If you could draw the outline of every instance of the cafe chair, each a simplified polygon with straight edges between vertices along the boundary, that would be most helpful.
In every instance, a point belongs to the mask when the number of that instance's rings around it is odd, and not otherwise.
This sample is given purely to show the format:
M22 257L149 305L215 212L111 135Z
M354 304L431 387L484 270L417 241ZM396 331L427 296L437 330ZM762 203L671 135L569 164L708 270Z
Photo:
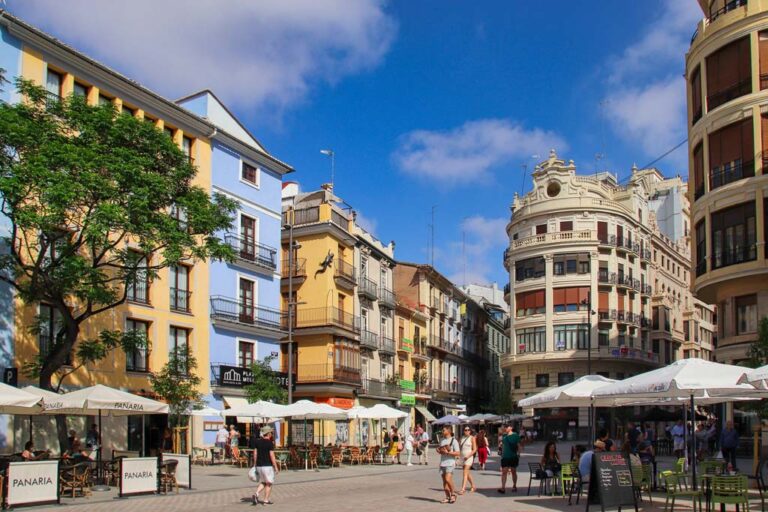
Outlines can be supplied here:
M78 492L84 497L91 495L90 482L91 471L89 463L83 462L64 468L60 473L60 492L62 495L70 491L74 499Z
M336 467L341 467L343 462L343 456L341 448L335 447L331 449L331 464L330 462L331 467L338 466Z
M160 486L161 492L167 493L169 489L175 489L175 491L178 495L179 490L176 478L176 471L178 464L178 460L169 460L162 463L160 467Z
M748 480L746 475L729 475L727 476L715 476L712 478L710 503L711 501L713 509L717 503L724 505L732 504L744 507L739 509L742 512L749 510L749 501Z
M240 468L247 467L250 465L249 457L247 452L243 451L238 448L233 448L232 453L232 465L239 465Z
M704 494L702 490L698 490L688 489L688 487L685 475L681 475L674 471L662 471L661 476L664 481L666 489L666 497L664 509L665 512L674 512L675 501L679 498L690 498L692 502L693 512L696 512L696 504L698 500L698 508L699 512L703 512L702 503L701 499Z
M192 459L191 463L200 465L204 466L210 463L209 458L208 451L206 448L192 447Z
M561 489L560 488L562 497L565 497L566 493L566 489L568 489L569 495L571 489L576 481L574 472L574 468L577 467L577 464L572 462L567 462L562 464L560 474L559 476Z
M276 460L278 464L279 469L281 470L285 469L286 470L288 469L289 453L287 452L281 451L276 453Z
M551 477L548 477L546 472L540 463L529 463L528 466L529 466L530 476L527 495L530 497L531 485L534 480L540 481L539 482L538 496L541 496L545 491L547 485Z
M633 488L638 501L642 501L642 493L645 492L648 496L649 502L652 506L651 481L650 465L630 465L631 469Z
M761 503L761 510L764 511L765 509L765 501L763 492L765 489L765 481L763 477L763 472L768 461L765 457L759 458L755 473L754 475L747 475L748 481L753 480L755 481Z
M589 481L584 479L576 463L572 463L572 467L573 479L573 483L569 490L569 495L568 504L571 505L574 492L576 495L576 503L578 506L580 496L584 488L589 488Z
M358 465L362 463L361 452L360 448L358 447L351 447L349 448L350 452L350 463L352 464L357 463Z
M318 469L318 458L319 452L317 448L311 448L308 455L308 465L309 469Z

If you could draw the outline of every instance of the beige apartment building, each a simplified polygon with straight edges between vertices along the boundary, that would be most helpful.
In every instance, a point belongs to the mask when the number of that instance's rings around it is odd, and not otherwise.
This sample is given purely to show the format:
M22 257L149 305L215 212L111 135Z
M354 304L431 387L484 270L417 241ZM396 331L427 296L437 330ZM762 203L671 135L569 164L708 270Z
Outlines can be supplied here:
M698 0L704 16L699 23L686 56L686 76L688 84L689 166L690 199L692 206L692 247L694 266L692 291L701 301L717 305L717 345L714 350L717 361L735 363L747 358L751 344L756 340L759 321L768 314L768 263L765 245L768 236L765 219L768 196L768 182L763 177L767 168L768 128L768 0Z
M535 167L532 191L522 197L515 196L507 231L510 242L503 261L511 276L505 289L510 308L511 352L502 359L502 366L512 377L512 397L515 401L548 387L565 384L588 373L588 365L592 372L620 380L681 358L687 307L694 308L687 284L690 263L687 240L689 230L685 183L678 178L666 179L655 169L633 170L626 186L620 186L613 174L577 175L574 163L559 159L553 150L549 158ZM564 431L567 438L575 438L587 425L587 409L538 410L542 429Z

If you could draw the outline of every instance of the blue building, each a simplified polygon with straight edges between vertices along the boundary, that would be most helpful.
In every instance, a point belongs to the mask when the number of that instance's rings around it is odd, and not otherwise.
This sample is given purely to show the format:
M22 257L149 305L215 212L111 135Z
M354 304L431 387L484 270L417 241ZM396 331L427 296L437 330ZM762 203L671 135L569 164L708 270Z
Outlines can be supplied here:
M214 124L217 128L211 135L211 192L222 194L238 202L238 207L231 231L219 235L234 248L237 256L234 262L210 262L210 329L211 393L206 399L212 407L223 409L246 403L244 389L251 377L249 369L254 361L272 357L271 367L277 371L279 365L280 341L285 335L281 321L280 256L282 175L294 171L291 167L271 156L258 141L235 117L212 92L205 90L179 100L179 104ZM202 442L208 444L214 441L214 422L212 418L205 426ZM227 418L227 424L238 422L242 434L246 434L248 419Z

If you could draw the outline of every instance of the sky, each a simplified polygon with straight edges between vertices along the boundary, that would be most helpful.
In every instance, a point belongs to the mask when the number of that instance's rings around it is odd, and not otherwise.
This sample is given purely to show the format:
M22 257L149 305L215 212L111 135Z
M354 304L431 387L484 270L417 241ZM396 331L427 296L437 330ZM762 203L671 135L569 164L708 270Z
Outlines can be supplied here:
M508 241L505 231L514 194L531 188L530 171L554 149L565 160L573 159L580 173L610 170L625 179L634 163L641 167L652 162L668 176L687 175L686 145L655 161L686 139L684 57L701 12L695 0L614 0L533 2L494 0L389 1L379 0L135 0L129 3L76 0L7 0L6 9L94 58L173 100L206 87L214 91L272 154L297 169L288 179L298 181L305 192L330 180L331 165L321 148L335 152L335 192L357 211L360 223L385 243L396 241L395 259L433 264L456 283L509 282L501 258ZM431 228L434 213L434 252L431 247Z

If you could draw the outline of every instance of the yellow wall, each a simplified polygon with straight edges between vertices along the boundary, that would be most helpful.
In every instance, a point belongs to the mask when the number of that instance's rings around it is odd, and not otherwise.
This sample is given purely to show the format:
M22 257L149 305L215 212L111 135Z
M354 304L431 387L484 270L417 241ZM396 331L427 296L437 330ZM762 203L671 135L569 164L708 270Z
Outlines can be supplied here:
M150 370L157 371L167 362L169 328L173 326L190 329L189 344L198 361L198 373L202 378L201 393L209 392L209 313L208 309L209 271L207 262L195 262L190 273L191 315L170 311L169 269L164 269L150 287L150 307L134 304L127 304L101 314L82 326L81 339L94 337L102 330L119 330L124 328L126 319L131 318L150 322L149 338L151 343L150 354ZM87 386L99 383L115 387L122 387L133 391L152 390L146 373L125 372L125 355L118 348L96 365L76 371L64 381L66 386ZM26 306L16 298L15 339L15 366L21 368L24 363L34 359L39 351L37 337L29 333L28 329L37 314L37 306ZM192 155L198 168L198 174L192 183L209 191L211 186L211 149L209 140L193 138ZM22 50L22 76L43 85L47 66L43 56L27 47ZM63 93L72 92L75 77L64 70ZM97 104L99 91L95 86L89 90L88 101L92 104ZM115 103L118 108L123 104L117 91L104 91L111 97L115 97ZM180 143L183 132L179 128L173 136ZM26 377L20 376L21 381L29 381ZM162 129L162 120L157 124Z

